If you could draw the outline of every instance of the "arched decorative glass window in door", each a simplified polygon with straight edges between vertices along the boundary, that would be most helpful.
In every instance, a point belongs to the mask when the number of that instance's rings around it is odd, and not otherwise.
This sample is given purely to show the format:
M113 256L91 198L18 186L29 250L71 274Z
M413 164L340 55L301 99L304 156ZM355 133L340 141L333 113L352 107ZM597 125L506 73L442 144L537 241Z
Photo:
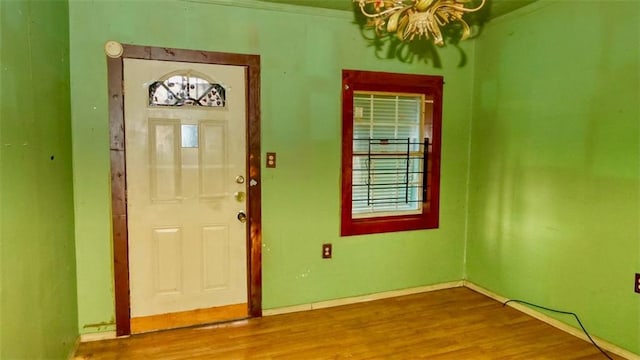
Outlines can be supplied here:
M179 106L225 107L226 103L225 88L221 85L210 80L205 76L193 71L186 70L172 73L149 85L149 106Z

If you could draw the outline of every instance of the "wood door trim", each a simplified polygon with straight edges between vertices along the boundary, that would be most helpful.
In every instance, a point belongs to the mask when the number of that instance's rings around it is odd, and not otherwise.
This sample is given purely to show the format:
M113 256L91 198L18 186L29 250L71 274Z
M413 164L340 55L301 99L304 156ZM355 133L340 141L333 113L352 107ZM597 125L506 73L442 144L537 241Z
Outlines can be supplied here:
M109 104L112 212L114 267L116 330L117 336L129 335L131 331L130 317L128 236L126 182L126 158L124 116L123 58L242 66L246 68L247 128L247 166L250 184L254 179L256 185L252 186L247 185L248 201L247 252L248 311L250 317L258 317L262 315L262 266L261 252L262 238L261 215L261 188L260 167L261 163L260 134L260 55L237 54L131 45L124 44L122 57L114 58L107 57Z

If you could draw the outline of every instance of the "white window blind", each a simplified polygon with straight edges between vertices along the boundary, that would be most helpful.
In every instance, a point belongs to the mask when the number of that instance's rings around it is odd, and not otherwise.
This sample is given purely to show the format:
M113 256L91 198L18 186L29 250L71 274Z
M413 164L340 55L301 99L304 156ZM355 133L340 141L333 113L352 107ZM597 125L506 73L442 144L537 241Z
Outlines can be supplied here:
M366 92L354 92L352 203L352 217L367 217L418 213L422 211L424 143L422 124L424 96L405 94L401 95Z

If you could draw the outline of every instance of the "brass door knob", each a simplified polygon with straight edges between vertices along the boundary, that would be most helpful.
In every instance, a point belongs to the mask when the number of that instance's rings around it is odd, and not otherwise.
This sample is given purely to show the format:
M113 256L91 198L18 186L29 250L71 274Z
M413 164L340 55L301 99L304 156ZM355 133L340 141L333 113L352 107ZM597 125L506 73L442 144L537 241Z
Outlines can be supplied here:
M247 220L247 216L245 212L244 211L240 211L237 215L237 219L242 223L245 223Z

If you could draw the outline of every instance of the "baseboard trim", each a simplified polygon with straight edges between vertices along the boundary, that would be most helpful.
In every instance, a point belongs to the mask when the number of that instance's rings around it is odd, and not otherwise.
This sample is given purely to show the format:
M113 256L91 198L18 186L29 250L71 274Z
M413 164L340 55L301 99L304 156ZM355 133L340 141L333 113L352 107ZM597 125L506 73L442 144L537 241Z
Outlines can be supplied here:
M586 335L580 330L540 312L521 304L512 302L506 305L513 308L563 331L590 343L590 342ZM602 349L610 352L630 360L640 360L640 356L606 341L595 336L591 335L593 339ZM495 300L501 303L505 303L509 299L492 292L472 282L464 280L463 282L463 286Z
M466 287L483 295L493 299L501 303L505 303L509 299L484 288L472 282L465 280L457 281L425 286L370 294L359 296L338 299L263 310L263 316L272 316L277 315L345 305L415 294L459 287ZM580 330L540 312L521 304L512 302L507 305L511 307L556 328L581 339L585 341L590 342L586 335ZM640 360L640 355L631 352L600 338L591 336L601 348L605 350L629 360ZM106 332L82 334L76 343L69 359L73 359L73 355L77 349L79 343L112 339L116 338L116 331L108 331Z
M108 331L104 332L93 333L81 334L80 337L80 342L88 342L104 340L114 339L117 337L115 331Z
M371 301L408 295L433 291L459 287L463 287L463 281L456 281L454 282L450 282L412 288L370 294L359 296L317 302L285 307L263 310L263 316L271 316L289 313L305 311L352 304Z
M75 341L73 346L70 351L67 357L67 360L71 360L75 359L75 354L77 351L81 341L80 340L80 336L78 336Z

